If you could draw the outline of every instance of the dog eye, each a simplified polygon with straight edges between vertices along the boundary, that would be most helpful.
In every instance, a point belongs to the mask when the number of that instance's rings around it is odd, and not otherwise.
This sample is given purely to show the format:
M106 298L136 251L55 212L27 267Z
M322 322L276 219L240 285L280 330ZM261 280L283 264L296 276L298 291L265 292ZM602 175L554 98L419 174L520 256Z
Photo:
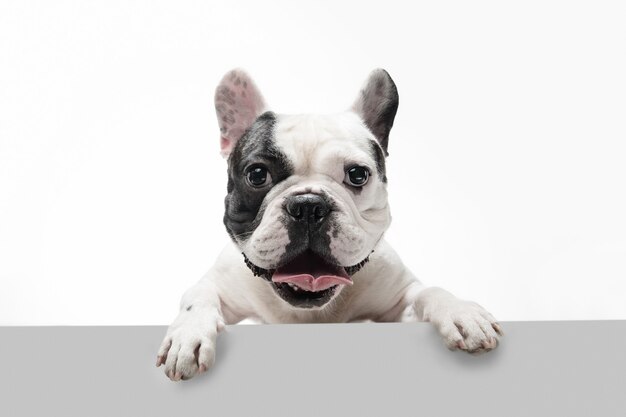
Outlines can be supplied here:
M354 166L347 169L344 181L346 184L351 185L357 187L361 187L366 184L369 178L369 172L367 168L360 166Z
M262 166L257 166L250 167L247 171L246 177L249 185L256 188L262 187L266 185L271 183L271 176L266 168Z

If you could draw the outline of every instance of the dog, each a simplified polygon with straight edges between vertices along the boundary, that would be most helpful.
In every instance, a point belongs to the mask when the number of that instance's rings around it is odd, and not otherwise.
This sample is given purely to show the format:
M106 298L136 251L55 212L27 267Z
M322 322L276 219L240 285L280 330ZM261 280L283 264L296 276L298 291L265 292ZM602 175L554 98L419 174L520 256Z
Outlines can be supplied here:
M164 365L166 376L175 381L188 379L210 368L214 362L217 334L227 325L250 317L266 323L307 323L369 321L383 322L428 321L435 326L449 349L477 353L495 349L503 331L493 316L476 303L460 299L440 288L423 286L405 266L383 236L391 221L387 192L386 160L390 133L399 103L396 85L386 70L376 69L370 74L350 109L342 113L327 115L295 115L277 114L269 110L259 90L249 75L238 68L225 75L216 89L215 104L221 135L220 141L221 153L228 160L228 176L224 223L232 241L222 252L209 272L182 296L179 315L168 329L157 355L157 366Z

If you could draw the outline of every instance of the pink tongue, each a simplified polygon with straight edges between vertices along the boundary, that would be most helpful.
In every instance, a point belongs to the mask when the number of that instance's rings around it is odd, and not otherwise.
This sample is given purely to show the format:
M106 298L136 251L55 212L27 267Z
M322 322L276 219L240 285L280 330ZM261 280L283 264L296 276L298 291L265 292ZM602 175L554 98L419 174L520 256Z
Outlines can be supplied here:
M293 284L304 290L314 292L325 290L335 285L351 285L352 281L343 267L338 266L327 263L321 258L309 252L306 252L289 263L278 268L274 273L272 277L273 282Z

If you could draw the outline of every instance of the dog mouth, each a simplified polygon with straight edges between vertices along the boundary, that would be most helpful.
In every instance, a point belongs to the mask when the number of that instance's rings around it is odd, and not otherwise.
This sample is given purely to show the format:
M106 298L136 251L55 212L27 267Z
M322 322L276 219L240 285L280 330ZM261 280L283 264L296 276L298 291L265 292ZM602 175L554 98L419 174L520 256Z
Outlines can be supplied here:
M330 300L340 287L352 285L353 283L351 276L363 267L369 261L369 256L355 266L343 267L332 263L310 250L307 250L284 264L272 270L261 268L255 265L244 255L245 262L255 275L260 276L270 281L276 293L287 302L297 307L304 308L309 308L322 306Z

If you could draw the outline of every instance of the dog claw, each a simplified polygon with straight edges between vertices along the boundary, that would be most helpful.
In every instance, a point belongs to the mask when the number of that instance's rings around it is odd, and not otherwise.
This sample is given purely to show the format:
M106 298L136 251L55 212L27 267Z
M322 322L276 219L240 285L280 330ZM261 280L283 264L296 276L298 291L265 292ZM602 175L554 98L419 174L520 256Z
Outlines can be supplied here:
M499 323L493 323L492 326L498 335L503 336L504 334L502 329Z
M201 373L206 372L207 368L206 365L202 364L199 367L199 372Z
M489 350L493 349L495 346L495 339L488 339L490 340L486 340L482 341L482 345L484 349Z
M466 350L467 348L467 347L463 340L459 340L457 343L458 348L463 349L461 350Z

